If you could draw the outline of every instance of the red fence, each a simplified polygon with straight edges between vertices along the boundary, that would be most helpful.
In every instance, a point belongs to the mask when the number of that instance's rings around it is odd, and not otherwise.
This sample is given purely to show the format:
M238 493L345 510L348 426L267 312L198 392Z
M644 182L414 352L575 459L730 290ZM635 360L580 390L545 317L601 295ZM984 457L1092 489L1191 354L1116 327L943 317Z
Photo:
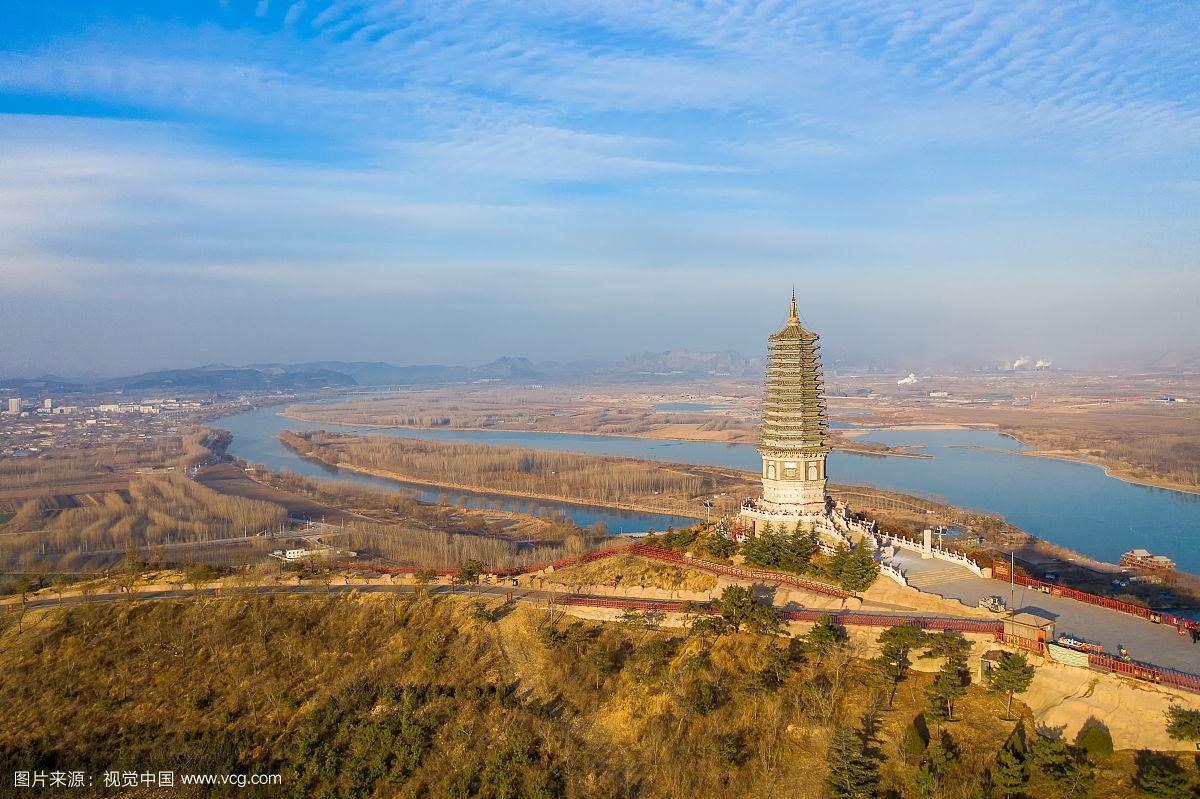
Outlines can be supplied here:
M1020 636L1002 633L1002 623L1000 623L1001 630L996 636L996 640L1011 646L1025 650L1040 655L1045 652L1045 644L1041 641Z
M1122 674L1146 681L1200 693L1200 675L1195 675L1136 661L1125 661L1111 656L1100 654L1088 654L1089 667L1097 670Z
M1155 623L1162 623L1191 630L1200 629L1200 622L1106 597L1096 595L1018 575L1010 575L1010 565L998 560L993 563L992 574L994 579L1013 582L1051 595L1064 597L1143 618Z
M644 544L633 543L596 551L578 557L534 564L525 567L502 569L490 569L485 573L502 577L530 573L552 568L557 569L598 560L621 554L631 554L659 561L680 565L715 574L747 580L781 583L804 590L843 599L854 598L855 594L837 586L784 573L746 569L690 557L676 551ZM412 573L423 568L415 565L401 565L393 566L371 563L341 562L340 567L386 574L401 574ZM439 575L446 576L457 574L459 569L430 569Z

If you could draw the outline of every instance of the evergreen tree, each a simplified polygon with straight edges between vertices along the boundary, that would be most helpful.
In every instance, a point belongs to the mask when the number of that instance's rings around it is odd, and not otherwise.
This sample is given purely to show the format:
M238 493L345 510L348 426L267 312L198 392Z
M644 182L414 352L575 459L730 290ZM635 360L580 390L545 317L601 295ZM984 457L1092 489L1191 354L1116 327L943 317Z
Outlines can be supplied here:
M1030 687L1034 676L1034 671L1029 666L1024 654L1005 654L1000 661L991 668L985 675L985 681L990 692L1001 694L1007 694L1006 719L1011 718L1011 704L1014 694L1023 693Z
M746 564L754 566L758 566L765 565L765 561L767 557L767 546L761 533L751 533L743 542L740 547L743 558Z
M970 681L970 674L967 668L965 655L955 655L947 658L932 682L926 687L925 692L929 703L927 714L939 727L943 721L953 721L955 702L965 695Z
M718 605L722 617L735 633L752 618L756 602L751 590L741 586L727 586L722 592Z
M922 640L921 648L925 650L922 658L941 658L966 660L970 651L970 644L958 634L949 632L944 632L934 635L926 635Z
M781 566L786 570L798 574L810 571L812 559L819 549L809 534L799 531L785 537L781 541Z
M914 773L911 782L911 795L917 799L936 799L940 788L940 782L929 761L924 759Z
M927 731L924 727L924 716L919 714L914 721L906 726L902 734L900 744L900 753L905 763L919 763L923 757L928 745Z
M919 645L926 635L918 626L905 624L883 630L878 639L882 652L876 661L886 680L889 687L888 704L891 708L899 682L905 678L911 665L910 652Z
M783 618L779 610L773 606L757 602L754 598L753 589L739 586L728 586L723 591L718 606L723 622L736 633L743 627L755 633L774 635L779 633L783 626ZM693 630L697 628L698 622L693 624Z
M840 583L847 566L850 557L850 553L844 543L839 543L834 553L830 558L826 566L826 571L829 577L836 582Z
M949 735L943 734L929 745L926 754L914 776L913 785L915 795L921 799L934 799L939 793L946 777L957 761L958 757L957 749Z
M1006 744L999 752L991 771L991 776L993 784L1000 797L1012 797L1021 794L1029 778L1028 764L1025 757L1013 747Z
M847 726L843 725L836 729L831 740L827 756L829 771L825 778L825 786L831 799L874 799L880 795L880 776L877 764L868 754L863 739Z
M843 644L848 637L844 629L834 621L833 617L827 613L823 613L804 637L805 646L819 656L825 655L834 648Z
M1108 759L1114 751L1112 736L1105 726L1097 722L1095 723L1087 723L1080 731L1076 739L1076 746L1086 752L1088 757L1092 762L1099 763Z
M1060 739L1052 739L1039 736L1033 740L1031 759L1034 767L1054 784L1061 796L1073 799L1081 799L1086 795L1093 780L1090 767L1079 752Z
M1190 788L1190 777L1173 758L1159 753L1140 752L1135 760L1137 768L1136 783L1142 794L1160 799L1189 799L1194 795Z
M847 590L857 592L865 591L874 581L879 573L879 566L875 562L870 552L865 545L860 544L845 556L844 563L840 566L837 578L840 585Z
M727 536L719 532L712 532L704 538L703 550L704 554L719 560L727 559L733 556L738 550L738 544Z
M1170 737L1176 740L1195 741L1200 743L1200 711L1185 709L1179 706L1171 706L1167 712L1167 731Z

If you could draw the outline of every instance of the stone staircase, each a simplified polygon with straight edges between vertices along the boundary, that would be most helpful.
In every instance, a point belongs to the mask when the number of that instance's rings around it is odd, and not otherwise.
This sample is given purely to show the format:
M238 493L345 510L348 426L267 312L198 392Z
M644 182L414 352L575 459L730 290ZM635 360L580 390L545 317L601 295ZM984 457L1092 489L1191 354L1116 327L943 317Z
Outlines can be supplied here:
M979 579L966 568L951 564L940 564L927 569L917 570L909 569L906 573L906 578L910 586L925 592L938 593L937 587L946 584L968 580Z

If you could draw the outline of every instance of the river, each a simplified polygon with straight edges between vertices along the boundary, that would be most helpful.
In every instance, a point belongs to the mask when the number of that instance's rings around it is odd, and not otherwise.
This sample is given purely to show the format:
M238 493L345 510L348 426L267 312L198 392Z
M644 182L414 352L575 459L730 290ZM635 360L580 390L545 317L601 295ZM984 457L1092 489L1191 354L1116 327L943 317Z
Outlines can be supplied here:
M315 425L288 419L278 415L278 408L271 407L224 417L213 421L212 425L229 431L234 436L227 451L232 456L276 470L285 470L308 477L351 482L404 492L424 502L432 503L465 504L471 508L500 510L530 515L565 516L584 528L603 523L611 533L631 533L685 526L695 523L695 519L664 514L630 511L549 500L518 498L495 494L439 488L341 470L313 459L302 458L278 441L278 433L284 430L335 429L346 432L366 434L383 432L394 435L395 431L334 425Z
M872 430L858 439L896 446L912 446L931 459L867 456L837 451L830 455L828 469L832 482L875 486L904 493L936 495L957 506L999 513L1012 523L1045 540L1113 564L1130 548L1139 547L1171 557L1185 572L1200 573L1200 495L1136 485L1107 476L1101 468L1087 464L1016 454L1026 447L1009 437L987 430L957 429ZM280 430L333 429L348 432L535 448L737 468L757 473L761 463L753 445L555 433L392 429L310 424L277 416L277 409L267 408L223 418L214 423L234 433L229 453L245 460L316 477L329 477L328 472L286 449L275 438ZM615 533L664 527L669 523L679 525L686 520L651 514L631 513L557 503L508 500L514 506L551 507L572 516L581 526L604 520ZM449 493L455 502L462 492L423 489L428 500ZM340 471L339 478L362 478Z

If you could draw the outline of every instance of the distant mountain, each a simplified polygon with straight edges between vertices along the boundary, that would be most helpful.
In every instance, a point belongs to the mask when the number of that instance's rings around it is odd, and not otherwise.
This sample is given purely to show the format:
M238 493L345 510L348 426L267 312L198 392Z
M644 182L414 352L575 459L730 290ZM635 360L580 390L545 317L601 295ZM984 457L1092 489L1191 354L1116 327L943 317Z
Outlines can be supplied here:
M661 353L642 353L627 357L616 371L632 375L636 374L660 376L734 376L761 375L764 363L759 359L746 357L733 351L711 352L699 352L688 350L672 350Z
M0 380L0 390L16 395L25 394L34 394L69 393L78 391L82 388L79 384L51 375L35 378L17 378Z
M1160 354L1151 361L1149 368L1153 370L1166 370L1178 372L1191 372L1200 371L1200 347L1191 347L1172 350Z
M0 389L9 393L37 395L79 392L203 392L226 393L279 390L310 390L328 387L416 386L487 380L549 383L593 380L638 381L708 377L762 377L763 362L731 351L709 352L673 350L660 353L640 353L621 361L535 362L521 356L503 356L480 366L449 366L436 364L401 366L383 362L319 361L293 364L265 363L242 366L216 364L184 369L158 370L88 383L64 381L50 376L34 379L12 379L0 381Z
M284 367L273 369L211 365L198 368L154 371L131 376L102 381L87 388L97 391L134 391L153 390L222 391L315 389L323 387L356 385L354 379L343 373L327 369L291 369Z
M255 364L248 367L269 372L300 373L334 373L350 379L353 385L373 386L378 385L405 385L444 382L465 378L470 368L438 365L397 366L386 362L358 362L321 361L296 364Z

